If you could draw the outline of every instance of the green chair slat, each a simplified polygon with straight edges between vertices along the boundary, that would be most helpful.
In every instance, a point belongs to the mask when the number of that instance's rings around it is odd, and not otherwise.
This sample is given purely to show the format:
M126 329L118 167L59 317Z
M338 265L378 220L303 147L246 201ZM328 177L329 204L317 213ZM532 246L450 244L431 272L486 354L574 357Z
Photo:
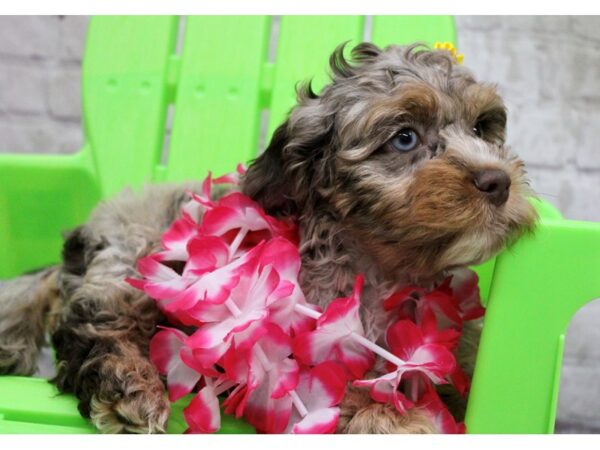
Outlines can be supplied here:
M85 57L82 71L83 113L86 138L91 147L104 196L112 195L126 186L138 187L151 179L162 152L169 88L167 81L170 58L175 49L178 26L178 18L174 16L109 16L90 21Z
M328 79L328 58L334 48L344 41L350 41L349 46L355 45L362 40L364 26L364 16L285 16L281 18L280 31L275 63L268 129L268 136L271 136L276 127L283 122L287 114L295 103L296 97L294 86L300 81L313 79L313 87L316 93L325 85Z
M28 432L27 428L39 431L50 431L52 426L62 429L66 428L78 430L82 432L93 432L94 428L80 415L77 409L77 401L72 395L60 395L54 386L43 379L7 376L0 378L0 431L4 425L7 430L10 425L20 424L18 431ZM37 424L42 427L36 429Z
M260 124L261 72L267 57L271 18L263 16L218 17L189 17L186 24L181 69L174 112L174 119L167 168L166 180L201 179L209 170L218 175L234 170L237 162L246 163L256 156Z

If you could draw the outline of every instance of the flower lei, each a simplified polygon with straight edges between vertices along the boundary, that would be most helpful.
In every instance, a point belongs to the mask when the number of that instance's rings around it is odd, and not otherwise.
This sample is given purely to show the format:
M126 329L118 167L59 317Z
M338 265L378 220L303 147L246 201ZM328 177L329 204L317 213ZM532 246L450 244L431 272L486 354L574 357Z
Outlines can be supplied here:
M212 433L220 428L219 395L228 394L223 403L225 413L243 417L261 433L331 433L335 431L340 412L339 406L348 382L368 388L374 401L391 404L402 414L414 407L420 407L428 413L442 433L462 433L465 425L457 423L437 394L434 385L450 383L463 395L468 391L469 380L454 357L464 322L483 316L474 272L448 278L432 290L409 286L397 291L384 301L383 307L397 319L386 331L387 350L366 339L359 314L363 277L357 275L352 296L333 300L324 311L306 301L298 281L300 266L297 229L294 223L268 216L258 204L240 192L233 192L213 202L211 194L213 184L237 184L244 169L239 165L237 172L213 180L210 175L204 180L200 194L190 193L191 199L182 209L182 215L162 236L162 250L140 259L136 267L143 279L126 279L130 284L152 297L172 325L195 330L189 335L176 328L162 327L150 341L150 358L161 374L166 376L169 400L173 402L197 389L195 396L184 410L184 417L192 433ZM384 359L388 373L373 379L362 379L375 363L375 354Z

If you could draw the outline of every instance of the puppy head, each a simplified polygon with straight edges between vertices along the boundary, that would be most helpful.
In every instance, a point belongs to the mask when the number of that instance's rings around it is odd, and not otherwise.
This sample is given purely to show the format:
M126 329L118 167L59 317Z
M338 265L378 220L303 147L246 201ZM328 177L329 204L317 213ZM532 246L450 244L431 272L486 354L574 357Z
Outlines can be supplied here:
M451 268L482 262L534 225L536 213L524 197L531 195L523 164L505 145L506 109L493 86L476 82L468 70L456 64L451 54L443 50L430 50L417 46L406 47L392 46L382 50L371 44L364 43L354 48L350 63L343 57L343 45L331 55L332 82L317 96L308 85L298 90L298 104L291 112L287 121L277 129L267 150L250 166L243 184L244 191L257 200L271 213L297 216L301 222L318 212L329 214L371 254L383 271L390 274L402 273L417 278L428 278Z

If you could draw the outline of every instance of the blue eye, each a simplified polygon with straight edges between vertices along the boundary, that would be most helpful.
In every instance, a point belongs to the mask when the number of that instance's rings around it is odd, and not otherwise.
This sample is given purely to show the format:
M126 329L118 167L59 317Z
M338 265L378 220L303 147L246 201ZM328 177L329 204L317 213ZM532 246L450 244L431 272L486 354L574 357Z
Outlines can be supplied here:
M415 149L419 144L419 138L417 134L413 129L409 128L405 128L400 131L390 142L395 149L402 152L407 152Z

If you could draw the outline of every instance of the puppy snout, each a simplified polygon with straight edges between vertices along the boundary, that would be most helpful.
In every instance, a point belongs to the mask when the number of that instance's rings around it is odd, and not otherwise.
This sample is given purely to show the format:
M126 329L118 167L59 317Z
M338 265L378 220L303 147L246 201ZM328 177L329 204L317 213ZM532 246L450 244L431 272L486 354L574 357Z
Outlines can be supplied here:
M509 196L509 191L511 180L508 174L502 170L494 169L488 169L479 171L474 174L473 182L477 189L483 193L494 206L501 206L506 202Z

